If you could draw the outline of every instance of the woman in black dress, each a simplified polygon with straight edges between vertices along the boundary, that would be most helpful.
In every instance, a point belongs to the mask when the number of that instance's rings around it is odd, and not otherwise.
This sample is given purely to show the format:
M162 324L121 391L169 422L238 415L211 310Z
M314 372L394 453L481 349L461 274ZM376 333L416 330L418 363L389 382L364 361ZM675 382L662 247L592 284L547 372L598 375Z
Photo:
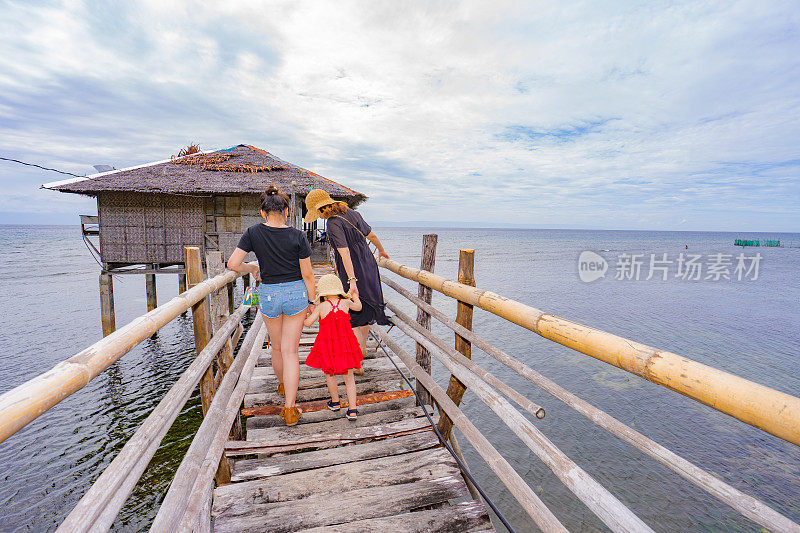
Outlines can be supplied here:
M348 208L346 203L333 200L322 188L309 191L305 201L308 212L304 219L307 224L321 217L327 220L327 235L335 252L336 270L343 284L349 291L358 295L362 303L362 310L350 313L352 327L362 349L362 353L366 356L366 341L369 325L375 323L386 325L390 324L384 312L385 306L377 263L369 248L368 241L373 243L377 248L381 258L389 258L380 241L358 212Z

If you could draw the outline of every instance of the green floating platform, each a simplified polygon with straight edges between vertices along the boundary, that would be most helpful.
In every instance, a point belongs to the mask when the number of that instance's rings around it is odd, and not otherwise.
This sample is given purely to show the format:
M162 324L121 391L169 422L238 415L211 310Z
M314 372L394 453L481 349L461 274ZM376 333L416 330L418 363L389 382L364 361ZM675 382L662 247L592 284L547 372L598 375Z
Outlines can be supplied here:
M764 241L758 240L753 240L735 239L734 245L739 246L748 246L781 247L781 240L765 240Z

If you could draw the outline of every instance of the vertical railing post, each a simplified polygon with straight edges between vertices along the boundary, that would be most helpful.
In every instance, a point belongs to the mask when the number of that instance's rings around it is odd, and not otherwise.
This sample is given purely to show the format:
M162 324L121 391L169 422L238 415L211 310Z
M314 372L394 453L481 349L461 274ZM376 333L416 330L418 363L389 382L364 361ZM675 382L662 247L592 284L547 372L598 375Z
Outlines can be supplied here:
M204 298L192 306L192 314L194 330L195 347L197 355L203 350L210 340L212 335L212 326L209 318L207 298ZM192 288L203 281L203 270L201 256L199 247L184 247L184 257L188 288ZM200 382L201 401L203 414L207 414L213 395L213 365L209 365Z
M186 275L185 273L179 273L178 276L178 288L179 294L184 292L187 290L187 286Z
M458 272L458 281L463 284L472 286L476 285L474 277L474 249L462 249L460 252ZM472 330L473 306L458 300L456 322L467 329ZM447 390L448 395L458 407L461 401L466 388L462 382L452 375ZM455 349L468 358L471 358L471 343L455 333ZM439 423L439 429L444 437L448 438L452 429L452 421L442 412Z
M217 332L227 319L229 315L228 294L227 288L211 294L209 298L211 315L212 334ZM233 362L233 348L229 338L217 355L217 373L213 381L215 385L219 384ZM206 266L209 279L221 274L225 271L222 251L211 251L206 254ZM231 471L226 457L222 456L215 478L218 485L231 483Z
M423 235L422 255L420 269L433 272L435 264L435 260L438 235L434 234ZM429 375L431 372L431 356L427 349L417 342L416 351L416 361ZM431 330L430 324L431 318L429 314L418 308L417 315L417 323L426 329ZM419 298L430 304L432 296L432 289L419 283L418 294ZM432 398L422 385L417 383L417 391L424 404L431 405Z
M146 284L146 295L148 313L157 307L157 300L156 277L155 273L149 273L145 274ZM151 269L155 265L150 265Z
M187 286L186 275L185 273L179 273L178 276L178 287L179 293L183 293L187 290Z
M228 310L229 314L233 314L235 311L234 295L235 281L234 281L227 284L227 292Z
M104 271L99 275L99 280L101 307L101 318L103 337L107 336L116 330L115 323L114 298L113 293L113 280L111 274Z

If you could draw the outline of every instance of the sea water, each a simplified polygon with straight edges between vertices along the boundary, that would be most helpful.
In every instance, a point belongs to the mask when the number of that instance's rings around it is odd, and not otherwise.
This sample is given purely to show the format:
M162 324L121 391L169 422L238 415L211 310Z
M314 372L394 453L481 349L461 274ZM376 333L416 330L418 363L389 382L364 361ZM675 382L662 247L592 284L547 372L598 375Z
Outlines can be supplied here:
M435 272L451 279L457 276L459 248L474 248L476 285L544 311L701 362L800 397L800 248L734 248L734 238L778 239L788 244L800 242L799 234L403 228L374 228L394 260L418 267L423 233L439 234ZM0 486L0 531L53 531L194 358L191 316L187 313L130 352L86 386L0 445L3 482ZM542 338L529 331L476 308L473 330L573 393L794 520L800 522L800 448L653 383ZM5 353L0 394L47 370L100 338L98 276L100 269L82 241L78 227L0 226L0 305L3 319L0 336ZM552 442L657 531L760 531L759 527L652 459L603 430L475 348L472 359L546 409L547 417L533 422ZM467 391L461 407L570 531L606 531L605 527L478 398ZM135 531L147 528L202 417L196 393L178 418L113 527L119 531ZM459 439L474 475L519 531L531 530L531 521L463 437ZM119 327L147 311L143 275L114 277L116 322ZM607 264L603 276L588 282L581 279L578 258L586 251L595 253ZM177 294L177 275L158 275L157 284L160 303ZM677 273L692 255L702 267L699 279ZM434 292L433 305L455 317L455 302ZM385 297L410 313L414 309L390 288L384 287ZM434 358L433 373L440 384L446 384L449 374ZM740 253L748 269L758 253L758 271L735 270ZM434 320L433 331L451 341L453 334ZM413 347L396 328L390 333L413 352ZM415 284L388 273L407 288Z

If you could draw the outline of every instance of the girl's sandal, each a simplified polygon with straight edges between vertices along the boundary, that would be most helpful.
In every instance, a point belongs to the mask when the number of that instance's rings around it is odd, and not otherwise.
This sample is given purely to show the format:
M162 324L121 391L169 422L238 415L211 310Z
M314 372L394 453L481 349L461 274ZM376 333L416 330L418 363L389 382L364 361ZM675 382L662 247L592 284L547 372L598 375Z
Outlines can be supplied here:
M350 421L356 421L359 413L360 412L356 409L347 409L346 414L346 418Z
M330 399L327 403L327 408L332 411L339 411L341 408L341 403L339 402L334 402Z

